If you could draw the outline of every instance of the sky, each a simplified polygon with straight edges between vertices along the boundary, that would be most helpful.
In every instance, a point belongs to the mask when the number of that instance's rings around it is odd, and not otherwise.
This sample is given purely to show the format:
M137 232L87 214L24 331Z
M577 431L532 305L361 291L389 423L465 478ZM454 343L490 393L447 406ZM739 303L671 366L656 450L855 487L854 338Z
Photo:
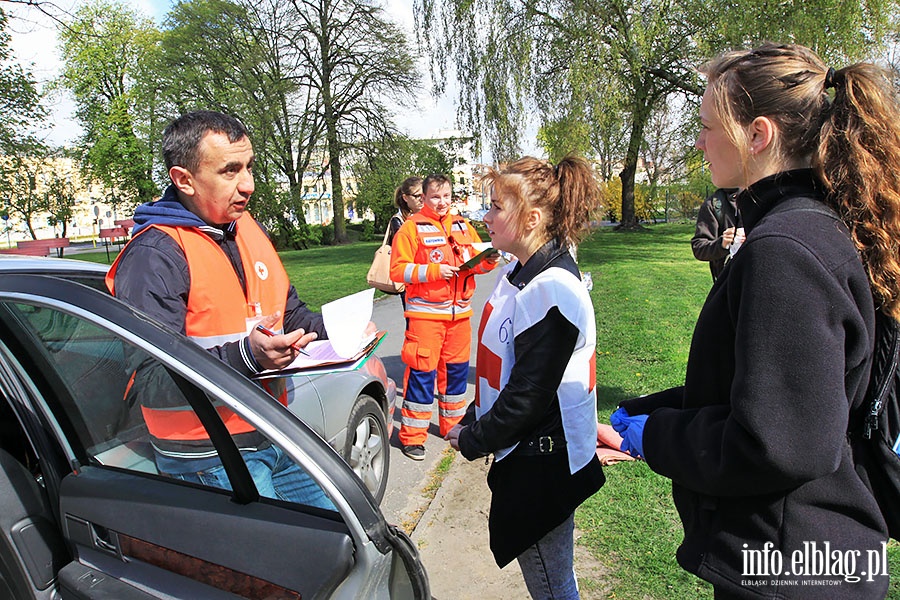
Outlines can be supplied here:
M33 74L40 83L52 80L62 67L57 52L56 30L53 21L32 7L27 7L0 1L2 5L14 18L10 20L11 43L16 59L26 67L30 65ZM394 119L399 128L412 137L417 138L436 137L440 131L457 129L454 99L450 97L433 98L424 87L417 101L419 111L404 110L402 117L398 116ZM48 100L47 105L51 112L50 127L47 131L47 142L56 145L73 143L81 132L80 127L73 119L74 103L65 93L59 95ZM387 0L385 8L395 22L413 36L413 16L411 0ZM161 23L171 4L168 0L125 0L137 11ZM64 14L73 12L82 3L77 0L52 0L55 7ZM422 74L428 74L424 62L421 67Z

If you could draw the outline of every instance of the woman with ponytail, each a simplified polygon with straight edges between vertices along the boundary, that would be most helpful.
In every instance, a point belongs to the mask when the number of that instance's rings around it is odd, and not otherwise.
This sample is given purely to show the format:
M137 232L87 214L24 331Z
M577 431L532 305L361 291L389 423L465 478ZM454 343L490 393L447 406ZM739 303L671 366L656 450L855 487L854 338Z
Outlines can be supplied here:
M670 478L685 535L676 557L683 568L712 583L716 598L799 598L862 599L884 598L888 584L887 566L872 558L885 559L886 525L873 496L856 471L847 435L861 410L869 378L877 309L896 318L900 315L900 115L889 75L873 65L860 63L836 71L803 46L767 44L753 50L728 53L706 65L707 86L700 109L701 130L696 146L703 151L715 186L742 188L736 199L747 238L711 289L696 324L683 386L622 403L610 420L623 437L623 449L644 458L652 470Z
M419 212L424 205L422 188L423 178L418 176L407 177L395 190L394 197L394 205L398 208L398 212L392 216L389 222L387 235L385 243L391 247L395 235L410 216ZM405 289L399 293L402 307L406 311L406 293Z
M517 558L532 598L574 599L579 597L573 567L574 509L603 485L605 478L596 454L595 321L592 303L569 249L578 240L599 202L599 191L590 165L581 158L567 157L556 165L527 156L499 170L488 169L482 183L490 188L491 206L484 218L494 248L513 254L517 258L503 269L482 314L476 362L476 398L463 422L448 433L447 440L469 460L494 455L487 480L492 492L489 522L490 547L500 568Z

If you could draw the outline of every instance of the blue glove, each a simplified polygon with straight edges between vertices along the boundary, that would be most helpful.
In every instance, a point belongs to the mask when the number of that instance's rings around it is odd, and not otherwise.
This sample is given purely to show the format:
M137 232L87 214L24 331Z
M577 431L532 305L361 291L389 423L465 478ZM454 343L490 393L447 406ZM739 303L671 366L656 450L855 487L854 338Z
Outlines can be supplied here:
M629 416L624 408L619 407L610 417L610 422L614 429L621 435L623 439L620 450L628 453L635 457L643 457L643 431L648 415L637 415L633 417Z
M620 449L634 457L643 457L643 432L645 423L649 415L638 415L634 417L629 417L629 425L621 434L623 439Z
M621 435L628 426L628 421L630 417L625 409L619 406L611 415L609 421L614 430Z

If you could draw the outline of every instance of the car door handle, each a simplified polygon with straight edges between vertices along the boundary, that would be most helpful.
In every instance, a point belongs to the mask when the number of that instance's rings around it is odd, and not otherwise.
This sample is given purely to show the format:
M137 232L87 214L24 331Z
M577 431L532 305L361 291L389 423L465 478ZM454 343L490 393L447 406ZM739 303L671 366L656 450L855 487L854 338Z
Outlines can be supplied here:
M113 544L107 541L100 538L96 538L95 541L95 545L100 549L105 550L112 553L118 553L117 547Z
M117 532L92 524L92 532L93 544L95 548L102 551L117 557L122 560L125 560L120 549Z

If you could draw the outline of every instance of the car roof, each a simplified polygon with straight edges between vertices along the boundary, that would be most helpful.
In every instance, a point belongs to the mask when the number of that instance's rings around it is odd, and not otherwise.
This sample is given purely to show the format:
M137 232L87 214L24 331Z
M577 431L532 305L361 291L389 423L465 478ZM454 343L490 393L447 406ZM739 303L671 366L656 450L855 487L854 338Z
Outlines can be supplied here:
M86 261L61 258L27 256L23 255L0 255L0 274L18 273L41 274L59 274L104 276L108 270L110 266Z

